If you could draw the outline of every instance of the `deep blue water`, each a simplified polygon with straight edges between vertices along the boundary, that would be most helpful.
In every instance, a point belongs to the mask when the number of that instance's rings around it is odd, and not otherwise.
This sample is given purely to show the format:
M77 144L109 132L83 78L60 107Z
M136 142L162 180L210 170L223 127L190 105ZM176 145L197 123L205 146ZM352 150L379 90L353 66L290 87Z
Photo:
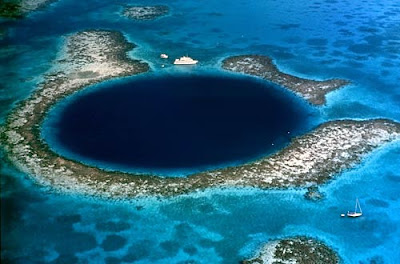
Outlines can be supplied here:
M137 169L151 171L196 170L249 160L272 152L288 143L290 139L308 126L311 109L300 99L279 88L253 78L223 77L200 75L178 75L136 79L126 82L111 83L85 93L79 94L54 109L44 126L43 133L55 150L69 157L79 156L93 164L116 170L123 168Z
M0 162L1 188L1 263L186 263L235 263L254 252L263 243L270 239L294 235L308 235L321 239L337 251L345 263L376 263L399 264L400 226L400 144L397 142L375 151L353 169L338 174L337 178L321 187L327 198L317 204L303 199L304 190L277 191L237 190L213 190L165 200L140 199L123 203L55 193L34 183L29 176L19 172L3 158ZM49 70L63 42L63 35L94 28L118 30L139 46L129 55L151 62L153 75L204 73L221 74L219 62L226 56L246 53L270 55L275 59L280 69L303 77L320 79L336 77L351 79L352 85L328 94L326 106L317 108L321 118L316 123L343 118L365 119L382 117L400 121L400 29L399 25L400 2L393 0L233 0L206 0L200 1L178 0L126 0L119 1L97 0L61 0L23 20L8 22L0 21L0 29L4 32L0 40L0 122L3 123L7 114L17 102L28 96L42 79L43 74ZM118 16L123 3L136 4L167 4L172 11L169 16L153 21L132 21ZM167 52L172 59L187 54L201 61L195 68L177 68L158 59L161 52ZM353 208L356 196L360 199L364 214L360 219L342 219L338 215Z

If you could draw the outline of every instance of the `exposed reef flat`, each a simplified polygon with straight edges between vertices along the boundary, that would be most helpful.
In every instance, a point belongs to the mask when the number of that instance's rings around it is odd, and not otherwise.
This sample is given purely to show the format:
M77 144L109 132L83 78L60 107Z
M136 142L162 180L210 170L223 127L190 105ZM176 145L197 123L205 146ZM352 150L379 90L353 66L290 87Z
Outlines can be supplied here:
M131 19L142 20L151 20L166 15L169 11L169 10L168 6L158 5L154 6L126 6L123 11L123 15Z
M0 17L11 18L20 18L31 12L36 10L42 8L48 4L56 1L58 0L13 0L9 1L1 1L0 4Z
M29 12L42 8L48 4L58 1L56 0L21 0L20 3L21 7L24 12Z
M341 120L328 122L321 125L313 131L305 135L293 139L290 145L275 154L255 162L236 167L227 168L208 173L217 178L224 179L224 184L238 186L251 186L263 188L277 187L306 186L323 183L329 180L337 173L352 166L360 161L364 155L376 148L387 142L400 139L400 124L388 120L379 119L366 121Z
M332 264L339 263L339 257L335 252L323 243L317 240L306 237L296 237L268 242L253 258L240 262L243 264L263 264L282 263L305 264L313 263L316 264Z
M13 162L22 170L33 176L41 183L59 185L69 188L73 187L75 181L90 171L85 171L85 167L75 162L59 157L50 150L40 139L40 125L45 115L51 106L62 98L89 85L113 78L132 75L148 71L148 64L127 58L126 52L134 48L133 44L127 42L121 32L92 30L79 33L66 37L64 48L60 54L59 58L54 64L54 68L45 76L45 80L29 98L19 104L15 110L8 118L5 127L1 129L1 142L8 154L9 159Z
M126 53L134 45L127 43L121 33L110 31L86 31L67 37L64 49L51 72L45 76L45 80L29 98L19 104L9 116L5 125L0 132L2 145L5 149L8 157L16 166L33 177L40 184L51 186L59 190L75 192L112 198L120 198L155 195L164 196L171 196L212 187L245 187L268 188L286 188L296 186L308 186L326 182L337 173L354 165L366 154L383 144L400 138L400 124L387 120L352 121L344 120L325 123L306 135L295 138L290 145L275 154L249 164L190 175L185 178L166 178L149 175L135 175L118 172L111 172L88 166L77 161L69 160L54 153L40 137L40 125L51 106L64 97L91 84L112 78L136 74L149 70L147 64L127 58Z
M223 68L230 71L243 73L255 76L257 76L287 88L307 100L311 103L317 105L326 104L325 95L331 91L338 89L343 86L348 85L350 81L339 79L333 79L321 81L305 79L301 78L281 72L273 62L272 59L266 56L254 55L241 55L227 58L223 60L222 65Z

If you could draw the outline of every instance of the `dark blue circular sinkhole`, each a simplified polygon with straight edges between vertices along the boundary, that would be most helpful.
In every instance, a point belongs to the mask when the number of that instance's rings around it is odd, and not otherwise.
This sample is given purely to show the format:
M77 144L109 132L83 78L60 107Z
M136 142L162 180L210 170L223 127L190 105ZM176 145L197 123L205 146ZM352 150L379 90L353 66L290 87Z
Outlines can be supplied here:
M106 85L72 96L54 108L44 123L42 135L54 150L64 156L107 169L135 172L150 172L158 174L175 174L186 173L245 162L270 153L288 142L292 136L307 129L307 118L310 114L310 109L299 99L280 88L252 78L201 76L165 76L167 77L141 78Z

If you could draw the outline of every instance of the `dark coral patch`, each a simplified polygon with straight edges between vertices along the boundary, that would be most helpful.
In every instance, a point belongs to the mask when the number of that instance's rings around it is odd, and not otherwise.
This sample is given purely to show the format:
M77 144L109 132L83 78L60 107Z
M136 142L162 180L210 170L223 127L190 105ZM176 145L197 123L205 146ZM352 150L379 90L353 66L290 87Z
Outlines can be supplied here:
M115 257L109 257L105 258L105 263L108 264L117 264L121 263L121 260Z
M356 54L370 54L374 52L376 52L376 47L372 45L368 44L356 44L349 46L348 50Z
M71 232L66 236L62 236L62 238L60 238L55 246L55 250L59 252L61 255L64 254L68 255L86 251L90 250L96 247L97 247L97 242L95 238L91 235L86 233L78 232Z
M56 216L56 221L63 224L70 225L77 223L81 221L81 215L77 214L72 214L74 215L61 215L57 217Z
M105 238L106 239L102 242L101 246L104 250L105 251L114 251L119 249L125 246L126 242L126 240L125 238L118 235L110 235Z
M74 255L59 255L55 260L50 263L53 264L63 264L78 263L78 258Z
M197 252L197 251L196 247L190 245L188 246L187 246L183 249L185 253L186 253L192 256L196 254Z
M379 32L379 29L374 27L360 26L358 29L358 31L368 33L374 33Z
M140 259L142 259L148 257L151 253L153 249L152 241L148 240L141 240L129 246L127 253L122 259L122 261L126 262L131 263Z
M287 30L297 28L301 27L300 26L300 24L290 23L286 24L281 24L277 25L278 28L282 30Z
M160 247L165 250L165 251L169 253L169 255L176 255L178 252L180 248L180 244L178 242L169 240L160 243Z

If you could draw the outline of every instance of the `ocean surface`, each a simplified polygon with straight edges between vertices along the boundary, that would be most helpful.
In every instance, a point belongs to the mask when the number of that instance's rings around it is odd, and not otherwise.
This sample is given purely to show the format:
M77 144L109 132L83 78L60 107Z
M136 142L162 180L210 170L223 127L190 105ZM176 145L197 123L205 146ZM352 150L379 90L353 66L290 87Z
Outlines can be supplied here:
M272 56L282 71L312 79L343 78L350 80L353 84L328 94L326 105L315 109L315 120L310 120L305 127L331 120L347 118L360 119L387 118L400 122L400 2L392 0L296 0L199 1L179 0L138 1L60 0L24 19L16 21L0 21L0 122L4 123L7 115L17 103L30 95L50 69L63 43L63 36L87 29L108 29L121 31L131 41L138 45L129 55L149 62L153 72L141 76L106 82L94 88L100 91L109 85L156 77L201 74L226 75L220 68L220 62L224 57L237 54L262 54ZM253 254L262 244L271 239L297 235L306 235L320 239L337 251L344 263L400 263L400 142L395 142L380 148L369 155L356 167L342 173L321 188L327 198L318 202L306 201L303 196L306 190L266 191L251 189L213 189L169 199L138 199L123 202L54 193L51 189L38 186L29 176L19 172L1 155L1 258L8 263L235 263ZM123 4L141 5L164 4L170 6L170 15L152 21L132 21L120 16ZM201 61L196 67L178 68L159 60L159 54L164 52L175 58L186 54ZM353 208L357 196L365 214L359 219L342 219L339 215Z

